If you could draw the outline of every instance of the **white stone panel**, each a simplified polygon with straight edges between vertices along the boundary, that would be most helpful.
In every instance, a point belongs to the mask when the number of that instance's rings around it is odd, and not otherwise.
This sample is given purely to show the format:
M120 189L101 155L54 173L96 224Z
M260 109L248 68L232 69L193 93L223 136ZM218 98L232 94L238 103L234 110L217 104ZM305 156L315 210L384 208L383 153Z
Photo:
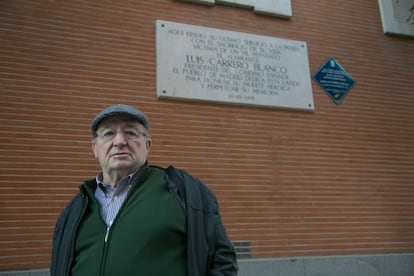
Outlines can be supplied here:
M414 37L414 12L409 10L414 6L414 0L379 0L379 4L380 10L383 29L384 33L392 35Z
M286 17L292 17L291 0L222 0L218 1L212 0L183 0L189 2L194 2L192 3L211 5L217 3L236 6L251 7L253 8L255 12L259 13L263 13L275 16Z
M188 100L259 106L264 107L295 109L307 111L313 111L314 107L307 49L305 42L209 28L157 20L156 25L157 94L158 98L170 98L180 100Z

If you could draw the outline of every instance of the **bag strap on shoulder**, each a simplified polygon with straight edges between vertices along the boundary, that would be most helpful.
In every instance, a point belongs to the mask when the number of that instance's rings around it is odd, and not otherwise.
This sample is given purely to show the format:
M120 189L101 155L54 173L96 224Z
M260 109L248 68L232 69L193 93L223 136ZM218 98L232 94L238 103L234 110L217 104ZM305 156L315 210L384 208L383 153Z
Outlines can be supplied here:
M170 165L170 166L165 169L165 171L167 174L169 178L175 185L178 191L180 197L186 202L186 196L184 178L182 172L173 166Z
M152 165L149 167L152 167L160 169L164 171L167 175L169 180L168 187L169 190L176 188L179 196L183 201L185 204L186 202L186 197L185 184L184 177L182 171L171 165L166 168L158 166L154 166Z

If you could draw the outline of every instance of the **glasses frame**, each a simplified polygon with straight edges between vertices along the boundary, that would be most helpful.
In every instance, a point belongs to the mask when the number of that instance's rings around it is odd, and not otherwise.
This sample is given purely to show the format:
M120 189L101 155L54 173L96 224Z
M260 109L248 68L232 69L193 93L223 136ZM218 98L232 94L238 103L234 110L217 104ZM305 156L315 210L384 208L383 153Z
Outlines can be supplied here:
M127 141L136 141L143 137L147 140L148 140L149 136L147 132L147 131L139 129L132 128L127 128L123 129L120 131L116 131L110 128L104 129L101 133L97 132L96 134L96 138L98 138L105 143L112 142L113 142L120 132L121 134L122 132L122 137Z

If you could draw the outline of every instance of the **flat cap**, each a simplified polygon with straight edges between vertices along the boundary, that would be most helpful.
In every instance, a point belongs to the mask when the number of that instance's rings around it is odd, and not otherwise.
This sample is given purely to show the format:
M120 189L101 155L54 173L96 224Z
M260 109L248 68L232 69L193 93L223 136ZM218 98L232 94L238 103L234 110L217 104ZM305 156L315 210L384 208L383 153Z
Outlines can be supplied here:
M98 126L102 120L111 116L118 115L124 115L136 120L139 122L147 129L149 124L148 120L144 113L139 110L132 107L128 105L121 104L117 104L109 107L98 113L91 123L91 131L94 136L96 136L96 133Z

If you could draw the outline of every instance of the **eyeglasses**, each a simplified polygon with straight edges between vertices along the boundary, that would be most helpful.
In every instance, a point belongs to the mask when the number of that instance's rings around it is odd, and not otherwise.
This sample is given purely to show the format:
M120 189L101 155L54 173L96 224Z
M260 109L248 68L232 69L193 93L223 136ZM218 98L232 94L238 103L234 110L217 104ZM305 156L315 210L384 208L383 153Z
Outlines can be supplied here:
M146 137L149 135L144 131L137 129L131 128L127 128L129 129L124 129L120 131L121 132L124 139L129 141L138 140L141 136ZM102 141L107 142L113 141L116 137L118 133L117 131L109 129L105 129L102 133L97 134L97 137L101 139Z

